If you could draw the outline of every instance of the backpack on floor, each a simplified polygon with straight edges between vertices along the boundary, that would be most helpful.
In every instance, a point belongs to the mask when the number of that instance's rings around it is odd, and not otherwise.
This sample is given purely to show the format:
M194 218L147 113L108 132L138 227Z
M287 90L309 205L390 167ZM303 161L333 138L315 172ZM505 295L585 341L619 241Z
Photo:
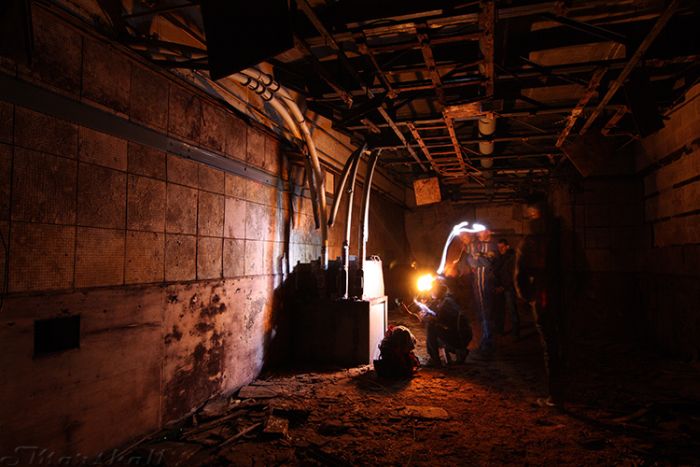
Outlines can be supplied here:
M401 378L409 378L417 371L420 366L419 360L413 351L415 349L416 339L408 328L404 326L389 326L382 341L379 346L380 352L379 359L373 361L376 373L379 377L396 379Z

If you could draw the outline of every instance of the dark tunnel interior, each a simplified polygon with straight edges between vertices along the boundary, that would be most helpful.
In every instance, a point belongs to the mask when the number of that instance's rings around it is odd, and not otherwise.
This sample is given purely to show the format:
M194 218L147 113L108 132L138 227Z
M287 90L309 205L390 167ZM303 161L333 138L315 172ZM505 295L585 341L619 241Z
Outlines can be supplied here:
M262 0L253 3L206 0L4 0L0 8L0 465L631 465L700 465L700 34L700 4L693 0L293 0Z

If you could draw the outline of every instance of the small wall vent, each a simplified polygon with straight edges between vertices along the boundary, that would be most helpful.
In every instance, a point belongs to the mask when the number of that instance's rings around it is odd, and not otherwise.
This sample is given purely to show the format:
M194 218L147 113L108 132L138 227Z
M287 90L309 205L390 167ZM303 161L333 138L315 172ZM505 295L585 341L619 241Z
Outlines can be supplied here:
M40 356L50 354L80 347L80 314L75 316L63 317L34 321L34 356Z

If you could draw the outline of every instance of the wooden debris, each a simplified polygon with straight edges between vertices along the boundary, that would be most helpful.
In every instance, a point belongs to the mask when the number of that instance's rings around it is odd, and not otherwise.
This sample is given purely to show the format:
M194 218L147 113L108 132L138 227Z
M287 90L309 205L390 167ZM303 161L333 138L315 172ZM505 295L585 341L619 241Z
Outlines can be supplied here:
M232 419L239 417L245 413L243 410L238 410L225 416L200 425L183 433L183 437L188 437L208 430L224 423Z
M258 428L262 425L261 421L260 423L256 423L241 431L235 435L222 442L219 446L219 448L225 447Z

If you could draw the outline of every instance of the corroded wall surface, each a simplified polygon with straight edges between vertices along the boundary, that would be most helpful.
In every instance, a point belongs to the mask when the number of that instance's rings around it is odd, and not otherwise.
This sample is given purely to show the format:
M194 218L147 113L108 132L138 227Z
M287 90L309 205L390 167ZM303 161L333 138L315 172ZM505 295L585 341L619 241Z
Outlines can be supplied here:
M0 388L0 455L18 445L34 445L64 454L91 454L120 445L182 417L217 393L232 391L252 380L268 361L273 349L284 358L287 335L280 297L287 256L291 265L318 258L321 238L314 226L310 199L297 197L291 205L287 192L117 137L5 102L0 95L0 231L3 241L0 251L0 283L4 294L0 319L0 373L5 381ZM0 59L0 71L144 126L285 178L289 172L277 137L247 121L173 75L154 69L124 49L74 27L37 5L34 14L36 58L31 68ZM81 315L80 348L45 356L33 355L34 320ZM401 255L402 244L388 246L370 238L370 253ZM387 201L371 214L373 220L383 217L381 209L395 217L401 208ZM342 216L331 238L332 253L339 252L338 234L344 223Z

